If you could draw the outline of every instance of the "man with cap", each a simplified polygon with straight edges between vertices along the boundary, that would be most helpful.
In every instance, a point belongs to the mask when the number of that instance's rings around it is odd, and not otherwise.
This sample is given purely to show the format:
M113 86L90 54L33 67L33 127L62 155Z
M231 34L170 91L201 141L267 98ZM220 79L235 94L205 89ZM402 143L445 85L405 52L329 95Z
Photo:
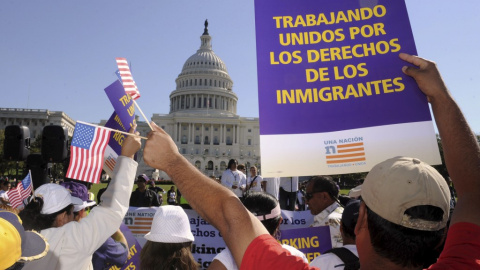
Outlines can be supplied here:
M130 206L133 207L143 207L160 206L160 203L156 192L152 190L146 188L146 184L148 180L149 181L148 177L144 174L137 176L137 189L133 192L132 192L130 200Z
M433 168L415 158L397 157L379 164L373 168L365 180L361 193L363 201L360 206L359 215L355 231L357 248L362 269L422 269L432 254L442 243L448 219L450 195L445 181ZM443 250L438 259L429 269L480 269L480 152L480 148L476 138L456 103L447 89L434 63L415 56L401 53L400 58L414 66L404 67L402 72L414 78L423 93L431 104L436 123L442 140L446 165L457 191L458 199L451 221ZM314 269L284 251L275 239L271 237L259 221L245 209L232 193L205 177L178 152L178 148L169 135L153 123L154 130L149 133L144 152L144 160L151 167L165 171L200 215L219 230L241 269ZM216 196L209 196L212 192ZM395 235L388 234L395 231Z
M309 265L317 267L322 270L328 270L359 269L359 262L357 249L355 243L356 238L354 232L358 217L360 205L360 201L356 200L351 200L346 206L343 212L341 220L340 230L343 242L343 246L338 248L334 248L315 258Z
M340 223L342 215L344 209L338 202L339 188L330 176L313 176L308 181L306 188L305 198L310 210L311 214L314 215L314 219L310 227L329 226L331 239L332 247L342 247L342 236L340 232Z
M33 231L25 231L21 223L21 219L14 213L7 211L0 211L0 269L21 269L25 263L41 258L46 255L49 249L49 246L45 239L39 234Z

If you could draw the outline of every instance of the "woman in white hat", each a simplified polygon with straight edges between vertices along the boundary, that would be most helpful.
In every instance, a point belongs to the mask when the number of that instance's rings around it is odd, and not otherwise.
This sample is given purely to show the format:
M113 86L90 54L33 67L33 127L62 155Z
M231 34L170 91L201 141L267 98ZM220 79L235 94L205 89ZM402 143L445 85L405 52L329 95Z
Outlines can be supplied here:
M83 205L83 200L72 196L70 192L62 186L55 184L44 184L35 190L33 198L20 214L25 228L39 231L48 241L50 249L46 256L41 259L28 263L23 270L37 269L60 270L93 269L92 262L92 255L119 227L128 209L129 200L138 164L133 160L133 156L141 146L140 139L129 136L123 141L121 156L119 156L114 170L115 178L103 194L101 203L91 211L89 215L78 222L73 222L74 204ZM135 126L129 131L134 133Z
M169 269L182 270L197 269L198 265L191 252L191 249L194 237L190 230L190 224L187 216L183 209L178 206L169 205L159 207L152 222L151 231L144 236L148 240L142 249L140 257L142 270L149 270L154 269L158 270Z

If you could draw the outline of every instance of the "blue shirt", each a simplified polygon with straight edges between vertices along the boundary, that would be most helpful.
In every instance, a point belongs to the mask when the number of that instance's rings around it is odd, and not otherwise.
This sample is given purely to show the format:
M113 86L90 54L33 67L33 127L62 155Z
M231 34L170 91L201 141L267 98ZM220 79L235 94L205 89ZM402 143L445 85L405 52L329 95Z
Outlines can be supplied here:
M114 265L120 267L124 265L127 260L128 254L128 250L121 242L116 242L113 238L109 237L104 244L97 249L93 255L92 259L93 269L98 270L108 269Z

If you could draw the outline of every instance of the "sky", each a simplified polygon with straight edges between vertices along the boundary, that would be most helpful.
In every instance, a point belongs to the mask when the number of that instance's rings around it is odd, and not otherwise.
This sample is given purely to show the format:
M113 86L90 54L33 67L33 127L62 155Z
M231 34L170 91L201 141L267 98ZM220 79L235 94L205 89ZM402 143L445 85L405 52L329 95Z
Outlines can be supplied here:
M190 0L158 1L150 0L135 1L117 0L92 1L30 0L22 1L2 0L0 4L0 76L2 80L2 93L0 108L13 108L45 109L64 112L75 120L97 123L103 119L108 119L113 110L103 89L117 79L114 73L116 69L115 57L125 57L132 65L132 73L142 96L137 102L149 119L154 113L169 114L169 95L175 88L175 80L180 73L184 63L199 47L205 18L209 20L209 32L212 37L213 50L224 62L234 83L233 90L239 97L237 114L244 117L258 117L254 6L254 0L231 1L219 0L194 1ZM453 1L449 0L406 0L407 7L419 55L436 62L450 90L465 114L474 132L480 133L479 101L480 79L480 55L477 51L480 43L479 23L480 0Z

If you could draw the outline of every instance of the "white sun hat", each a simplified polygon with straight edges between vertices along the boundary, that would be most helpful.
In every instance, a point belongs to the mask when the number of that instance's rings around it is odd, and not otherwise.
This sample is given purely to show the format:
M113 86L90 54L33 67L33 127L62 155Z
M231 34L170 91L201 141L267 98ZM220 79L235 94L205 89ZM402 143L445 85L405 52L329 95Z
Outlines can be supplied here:
M159 207L154 217L151 228L151 231L144 236L147 240L155 242L170 243L175 243L194 242L194 237L192 233L191 233L189 220L187 215L182 208L178 206L169 205Z

